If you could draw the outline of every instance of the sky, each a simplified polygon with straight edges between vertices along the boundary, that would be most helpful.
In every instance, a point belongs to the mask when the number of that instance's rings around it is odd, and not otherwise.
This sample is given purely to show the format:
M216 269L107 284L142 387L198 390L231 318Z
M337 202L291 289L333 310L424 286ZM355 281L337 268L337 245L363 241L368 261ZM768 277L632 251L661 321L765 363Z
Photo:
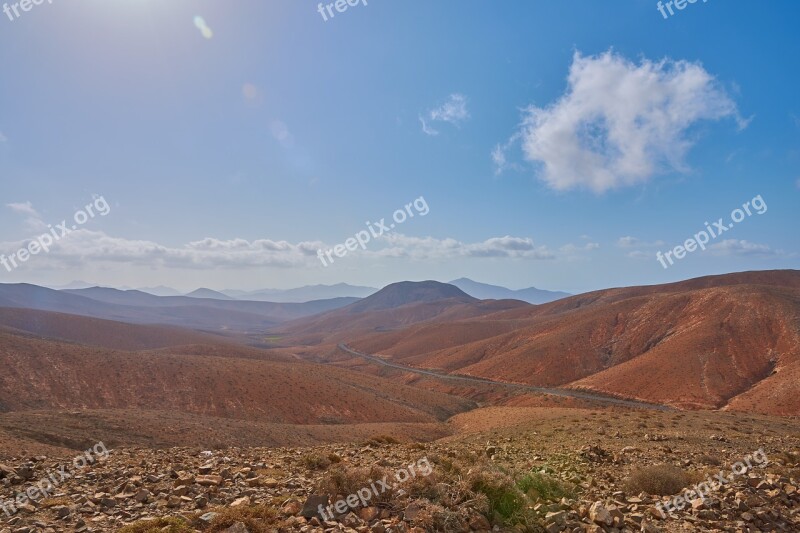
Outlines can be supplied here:
M664 5L652 0L587 1L362 0L332 4L300 0L44 0L25 11L14 0L0 15L0 255L0 283L26 282L57 287L78 280L106 286L241 289L281 288L342 282L378 287L400 280L468 278L518 289L531 286L574 293L610 287L661 283L732 271L800 268L798 220L800 197L800 34L795 30L800 8L796 1L711 0Z

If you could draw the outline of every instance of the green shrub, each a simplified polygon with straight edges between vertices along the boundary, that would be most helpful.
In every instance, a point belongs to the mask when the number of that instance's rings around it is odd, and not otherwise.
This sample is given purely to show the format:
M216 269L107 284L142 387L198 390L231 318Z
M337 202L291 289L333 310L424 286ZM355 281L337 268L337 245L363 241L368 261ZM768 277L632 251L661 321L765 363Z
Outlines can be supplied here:
M517 483L519 489L534 501L557 501L564 497L572 499L576 496L575 487L543 473L536 472L532 472L522 477Z

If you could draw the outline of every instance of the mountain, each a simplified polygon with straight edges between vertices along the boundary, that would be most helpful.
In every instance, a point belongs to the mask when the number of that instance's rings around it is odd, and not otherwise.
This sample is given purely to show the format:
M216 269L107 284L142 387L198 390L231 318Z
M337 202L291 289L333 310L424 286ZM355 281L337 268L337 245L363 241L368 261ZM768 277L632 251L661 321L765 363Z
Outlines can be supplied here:
M237 299L217 291L205 288L200 288L185 295L186 297L193 298L205 298L219 300L233 300Z
M371 332L403 328L416 323L438 320L452 320L485 315L504 310L530 306L525 303L516 300L482 301L468 295L455 286L434 281L400 282L389 285L372 295L342 308L289 322L278 327L273 332L289 336L284 342L294 341L300 344L313 344L345 342Z
M476 299L455 286L435 281L411 282L406 281L390 284L372 295L346 307L342 310L351 313L358 313L395 308L406 304L447 300L462 303L476 302Z
M136 324L158 324L229 333L242 333L262 331L283 322L345 306L352 303L354 299L336 299L301 303L280 303L214 300L184 297L159 297L140 291L123 291L116 289L98 287L58 291L28 284L0 284L0 307L23 308L72 314Z
M139 291L148 293L157 296L179 296L183 294L179 291L170 287L162 286L157 286L155 287L143 287L138 289Z
M76 280L66 285L58 286L47 286L50 288L55 290L74 289L81 289L96 286L96 284L92 284L84 281Z
M346 297L364 298L374 293L378 290L372 287L355 286L344 283L332 285L313 285L290 289L267 289L255 291L225 290L220 292L237 299L261 301L282 302L286 303L293 302L304 302L316 300Z
M533 287L524 289L514 290L499 286L476 282L467 278L459 278L448 283L459 288L468 294L476 298L483 299L518 299L533 304L539 304L546 303L570 296L570 294L565 292L544 290Z
M566 386L687 408L736 409L782 415L800 413L797 380L800 376L800 270L747 272L701 278L663 285L610 289L579 295L537 306L519 307L474 318L420 322L390 331L370 331L350 344L359 351L390 356L394 362L493 379L542 386Z

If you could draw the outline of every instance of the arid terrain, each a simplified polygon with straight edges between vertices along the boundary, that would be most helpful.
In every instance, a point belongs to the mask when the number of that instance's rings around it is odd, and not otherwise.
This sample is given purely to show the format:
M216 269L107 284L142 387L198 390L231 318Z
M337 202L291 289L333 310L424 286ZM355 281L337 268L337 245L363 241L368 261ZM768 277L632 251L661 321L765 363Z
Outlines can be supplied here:
M374 533L440 531L800 531L800 271L769 271L714 276L665 285L608 289L535 305L516 300L478 300L454 286L435 282L397 282L367 297L292 304L155 296L111 289L57 291L26 285L0 287L0 491L9 513L0 511L0 533L81 531L172 532L353 531ZM410 465L418 467L412 478L339 511L335 503ZM72 459L99 443L109 452L77 469ZM659 511L681 493L690 501L670 514ZM723 472L707 493L685 491ZM51 486L32 489L45 478ZM747 470L731 476L739 463Z

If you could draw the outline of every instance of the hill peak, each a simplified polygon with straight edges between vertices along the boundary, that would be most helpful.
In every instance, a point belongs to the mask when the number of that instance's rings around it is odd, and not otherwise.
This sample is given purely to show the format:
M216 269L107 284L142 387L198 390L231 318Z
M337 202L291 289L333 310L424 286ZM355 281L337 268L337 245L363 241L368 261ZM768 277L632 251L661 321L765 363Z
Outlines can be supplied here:
M478 301L454 285L431 280L418 282L406 281L390 284L375 293L348 307L351 312L361 312L393 308L413 303L455 299L464 302Z

